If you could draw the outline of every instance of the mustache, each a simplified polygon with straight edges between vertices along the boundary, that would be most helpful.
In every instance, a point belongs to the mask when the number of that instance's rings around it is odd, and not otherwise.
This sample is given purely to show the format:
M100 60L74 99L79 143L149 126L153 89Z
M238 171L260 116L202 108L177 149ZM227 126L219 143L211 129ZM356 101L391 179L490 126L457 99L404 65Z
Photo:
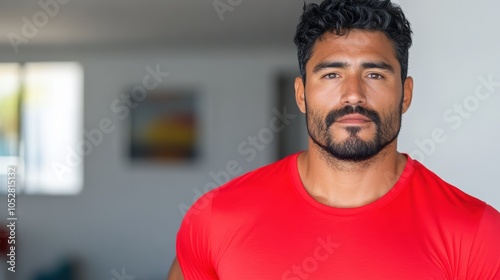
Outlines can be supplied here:
M380 122L380 117L378 113L372 110L359 106L346 106L338 110L331 111L327 116L325 120L326 128L330 127L330 126L340 118L341 118L347 115L354 114L359 114L364 116L368 118L372 121L378 126L379 126Z

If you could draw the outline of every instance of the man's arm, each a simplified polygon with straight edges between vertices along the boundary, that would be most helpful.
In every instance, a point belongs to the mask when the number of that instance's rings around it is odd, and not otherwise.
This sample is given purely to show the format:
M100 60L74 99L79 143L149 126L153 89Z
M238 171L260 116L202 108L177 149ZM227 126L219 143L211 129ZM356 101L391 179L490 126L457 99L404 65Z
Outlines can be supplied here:
M462 279L469 279L474 280L479 279L496 280L500 280L500 238L500 213L487 204L483 214L482 220L476 233L475 240L469 253L468 268Z
M218 275L213 265L216 261L212 253L214 244L213 240L218 240L211 233L213 220L212 213L212 199L215 189L201 196L187 212L184 217L177 235L176 242L176 259L171 269L179 272L175 275L183 275L179 279L196 280L200 279L209 280L219 280Z
M184 280L184 278L178 262L177 259L178 258L175 258L171 266L169 274L167 280Z

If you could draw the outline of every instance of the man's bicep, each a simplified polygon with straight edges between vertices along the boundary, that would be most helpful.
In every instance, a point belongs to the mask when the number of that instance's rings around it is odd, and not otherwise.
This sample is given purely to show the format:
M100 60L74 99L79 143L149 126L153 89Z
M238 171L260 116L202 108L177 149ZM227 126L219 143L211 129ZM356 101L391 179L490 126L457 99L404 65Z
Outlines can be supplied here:
M213 260L210 252L212 252L211 243L211 194L205 194L194 204L186 214L181 224L177 237L176 246L177 256L177 260L184 279L188 280L195 279L218 279L212 264Z
M496 280L500 280L500 213L490 206L487 205L472 248L469 261L469 268L467 274L467 279Z
M184 278L181 269L177 260L177 258L175 258L171 266L168 276L167 280L184 280Z

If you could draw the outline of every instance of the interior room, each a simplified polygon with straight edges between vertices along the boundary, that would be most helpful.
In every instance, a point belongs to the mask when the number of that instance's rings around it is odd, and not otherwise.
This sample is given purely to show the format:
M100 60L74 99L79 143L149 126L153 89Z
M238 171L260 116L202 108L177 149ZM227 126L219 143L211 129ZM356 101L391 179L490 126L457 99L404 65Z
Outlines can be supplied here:
M8 270L10 247L0 257L0 279L17 280L62 279L118 279L154 280L165 279L175 254L176 235L185 212L202 194L244 173L307 148L307 133L304 116L296 107L293 82L299 71L293 36L305 1L276 0L271 1L227 0L191 1L129 0L87 1L65 0L15 1L0 0L0 224L7 234L15 215L15 274ZM498 182L500 150L498 143L500 136L500 61L497 14L500 2L492 0L464 1L398 0L412 24L414 35L410 51L409 74L415 81L412 106L404 116L397 149L424 164L445 180L500 210L500 190ZM15 206L8 203L8 178L14 166L16 175ZM275 129L278 122L283 129Z

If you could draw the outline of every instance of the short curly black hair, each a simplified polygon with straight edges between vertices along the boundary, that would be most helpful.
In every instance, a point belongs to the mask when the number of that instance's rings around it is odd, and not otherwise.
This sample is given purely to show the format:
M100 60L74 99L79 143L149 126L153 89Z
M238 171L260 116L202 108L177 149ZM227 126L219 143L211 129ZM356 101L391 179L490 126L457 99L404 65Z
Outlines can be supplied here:
M330 32L340 36L344 35L353 29L380 31L384 32L394 44L397 58L401 66L401 75L403 83L406 79L408 70L409 49L412 43L411 35L412 31L409 23L400 7L390 2L390 0L325 0L319 5L314 3L304 4L304 11L296 30L294 41L298 49L299 70L305 83L306 73L305 67L311 56L313 47L316 41L321 39L325 33Z

